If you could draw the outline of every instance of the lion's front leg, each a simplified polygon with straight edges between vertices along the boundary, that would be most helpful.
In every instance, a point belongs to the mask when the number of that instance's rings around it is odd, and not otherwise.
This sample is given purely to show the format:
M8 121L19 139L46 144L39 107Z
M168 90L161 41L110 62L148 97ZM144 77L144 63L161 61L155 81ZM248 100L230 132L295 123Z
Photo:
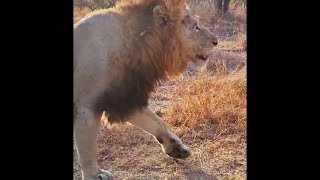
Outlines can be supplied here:
M82 180L111 180L113 177L110 172L99 168L97 161L96 153L97 149L97 139L98 133L100 126L100 119L96 116L94 116L92 112L86 108L82 108L77 110L76 118L74 123L74 127L75 143L76 143L79 160L82 172Z
M164 121L159 117L148 107L146 107L136 113L128 119L128 122L140 128L150 134L154 136L154 138L158 140L158 141L161 145L164 152L170 156L174 158L178 158L180 159L189 157L191 155L191 151L190 150L187 146L183 144L181 140L177 135L170 131L170 130Z

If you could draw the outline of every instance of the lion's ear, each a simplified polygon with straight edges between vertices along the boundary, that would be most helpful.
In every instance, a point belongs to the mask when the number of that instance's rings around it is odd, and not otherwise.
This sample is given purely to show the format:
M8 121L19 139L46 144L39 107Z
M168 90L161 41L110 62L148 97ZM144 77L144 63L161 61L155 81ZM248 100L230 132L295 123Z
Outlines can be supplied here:
M153 10L153 17L156 22L157 23L161 25L166 25L168 21L168 17L166 13L164 12L166 12L164 7L160 5L158 5L154 7Z
M165 4L157 5L153 8L153 18L154 18L156 23L160 25L166 25L172 23L174 24L175 23L181 20L183 17L185 6L185 0L165 0L164 3Z

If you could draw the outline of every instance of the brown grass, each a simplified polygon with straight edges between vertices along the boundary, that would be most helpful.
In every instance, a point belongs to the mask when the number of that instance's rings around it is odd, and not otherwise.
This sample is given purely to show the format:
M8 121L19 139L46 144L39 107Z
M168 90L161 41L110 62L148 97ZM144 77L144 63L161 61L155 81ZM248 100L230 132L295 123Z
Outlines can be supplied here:
M201 124L214 123L241 123L246 121L246 80L245 73L243 70L227 76L211 76L206 73L204 73L195 77L191 77L179 84L180 88L176 92L172 92L180 97L179 100L167 108L166 118L169 123L175 126L184 126L193 129L197 129Z
M246 53L241 50L246 39L246 13L242 8L234 9L231 5L231 13L220 17L214 16L212 8L205 0L202 4L190 3L191 9L196 9L201 17L219 36L219 44L214 53L211 57L206 72L198 72L191 66L181 79L169 81L161 85L152 95L150 101L150 107L167 122L170 127L191 149L193 153L191 157L185 160L174 160L162 153L161 149L151 136L143 132L139 129L129 124L114 127L102 126L98 141L98 162L102 168L110 170L115 175L116 179L127 180L165 180L213 180L217 179L226 180L246 180L246 77ZM74 153L74 180L80 180L81 175L76 153ZM75 22L91 10L75 8L74 16Z
M75 23L77 22L87 14L91 12L91 10L87 7L79 8L81 7L74 7L74 11L73 15L74 23Z

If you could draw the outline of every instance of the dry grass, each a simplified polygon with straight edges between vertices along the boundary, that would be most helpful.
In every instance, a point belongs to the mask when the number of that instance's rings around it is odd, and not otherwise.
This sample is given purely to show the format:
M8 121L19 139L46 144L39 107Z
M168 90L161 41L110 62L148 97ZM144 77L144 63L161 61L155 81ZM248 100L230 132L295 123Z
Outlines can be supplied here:
M214 123L240 123L246 121L246 80L245 73L243 70L227 76L211 76L206 73L201 74L195 77L189 77L188 79L178 84L179 88L176 92L172 92L180 99L173 104L174 105L169 106L166 114L166 118L169 123L176 126L184 126L193 129L197 129L201 124Z
M89 8L85 7L84 8L74 7L74 8L73 12L74 11L73 15L74 23L78 22L78 21L91 11Z
M98 141L98 162L102 168L110 170L115 175L116 179L127 180L161 180L165 179L169 180L242 180L246 179L246 57L246 53L242 51L246 36L246 14L242 8L232 10L230 14L218 17L214 16L210 4L205 3L191 3L190 8L202 14L198 14L219 36L220 42L210 60L206 72L198 72L191 66L181 79L170 81L163 84L152 95L150 102L151 108L166 121L172 130L191 148L193 155L185 160L174 160L162 153L161 149L151 136L143 132L139 129L129 124L110 128L106 126L102 127ZM74 153L74 180L80 180L81 175L76 153ZM91 10L75 8L74 16L75 22Z

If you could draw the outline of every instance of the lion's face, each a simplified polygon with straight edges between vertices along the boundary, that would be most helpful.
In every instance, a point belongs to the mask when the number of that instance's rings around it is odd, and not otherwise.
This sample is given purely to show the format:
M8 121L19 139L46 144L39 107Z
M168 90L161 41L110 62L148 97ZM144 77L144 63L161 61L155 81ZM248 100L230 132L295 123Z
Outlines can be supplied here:
M205 67L208 61L209 56L218 42L216 36L200 23L197 17L193 16L185 3L185 0L129 0L125 1L120 1L124 4L115 9L119 14L123 14L120 19L122 25L124 25L122 35L123 41L122 48L127 49L122 51L124 55L123 56L130 57L132 63L145 66L144 68L140 67L138 68L149 70L159 79L163 79L180 75L185 71L189 63L193 63L199 67ZM136 3L133 7L132 3Z
M216 46L218 43L217 37L212 33L205 27L200 24L198 18L192 15L188 12L187 12L183 20L183 24L185 27L184 31L183 38L184 39L189 42L191 41L192 47L192 52L191 56L188 61L190 61L199 67L202 68L206 67L209 57L213 50L214 46Z

